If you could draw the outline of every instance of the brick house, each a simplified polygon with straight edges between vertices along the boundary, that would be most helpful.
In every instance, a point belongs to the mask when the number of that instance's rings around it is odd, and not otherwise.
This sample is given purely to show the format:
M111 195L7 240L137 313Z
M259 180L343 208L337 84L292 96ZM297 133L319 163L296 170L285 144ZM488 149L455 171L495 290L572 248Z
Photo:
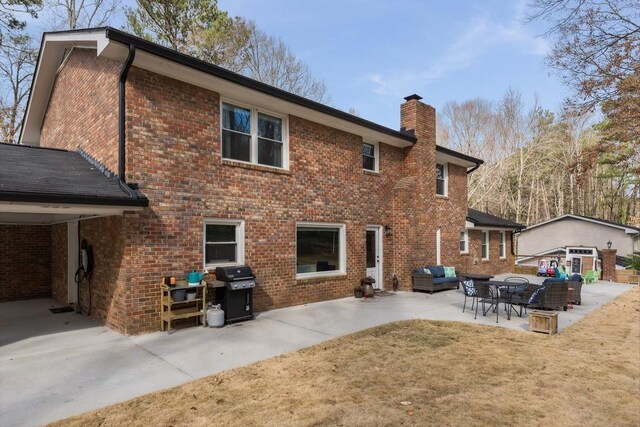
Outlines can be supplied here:
M122 333L133 334L159 330L160 277L171 274L182 276L188 271L232 264L249 264L262 280L254 292L256 311L348 296L364 275L374 275L380 288L390 288L392 275L396 273L402 290L410 289L412 268L435 263L455 266L458 271L512 272L511 234L516 224L483 223L467 206L467 174L480 167L483 161L435 144L435 110L413 94L402 102L400 130L394 130L269 86L111 28L100 28L44 34L21 136L21 144L41 147L37 153L76 153L123 191L115 201L93 200L94 205L69 197L59 188L59 198L45 202L23 191L19 204L14 197L22 190L0 195L0 243L7 265L22 259L45 259L39 276L25 283L3 282L2 299L48 296L65 303L77 300L72 275L76 265L77 241L85 239L94 247L95 267L92 279L91 315ZM15 162L21 175L38 175L30 161L34 148L20 147ZM77 190L86 198L100 192L82 185L88 178L77 176ZM85 306L90 295L81 287L80 299ZM66 166L57 162L60 170L51 176L63 177ZM34 180L34 192L41 191L42 180ZM19 295L5 289L23 286Z

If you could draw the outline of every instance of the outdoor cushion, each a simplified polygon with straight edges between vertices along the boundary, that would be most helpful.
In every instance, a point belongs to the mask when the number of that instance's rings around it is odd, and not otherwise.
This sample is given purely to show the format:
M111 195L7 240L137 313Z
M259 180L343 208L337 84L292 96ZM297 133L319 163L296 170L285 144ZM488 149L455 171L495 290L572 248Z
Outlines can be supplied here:
M444 266L429 266L427 267L431 272L431 274L435 277L433 278L444 277L445 275Z
M474 281L470 279L468 280L463 281L463 288L466 296L475 296L477 293L474 282Z
M574 273L569 279L569 281L578 282L582 282L583 279L582 278L580 274L576 273Z
M533 291L528 301L528 305L533 305L539 302L539 301L542 297L543 296L546 289L544 285L543 285Z
M436 284L447 283L456 282L459 280L455 277L451 278L447 277L434 277L432 281L434 285Z
M454 277L456 277L455 268L456 267L444 267L445 273L445 277L449 278Z

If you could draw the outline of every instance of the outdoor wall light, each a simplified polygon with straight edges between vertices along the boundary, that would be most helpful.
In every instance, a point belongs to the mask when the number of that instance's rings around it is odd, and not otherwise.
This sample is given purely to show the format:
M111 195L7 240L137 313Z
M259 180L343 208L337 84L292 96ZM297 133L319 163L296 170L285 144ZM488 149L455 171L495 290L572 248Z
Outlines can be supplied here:
M385 236L391 236L392 234L392 227L389 225L385 225L384 228L384 232Z
M612 243L610 240L607 242L607 245L608 249L611 249Z

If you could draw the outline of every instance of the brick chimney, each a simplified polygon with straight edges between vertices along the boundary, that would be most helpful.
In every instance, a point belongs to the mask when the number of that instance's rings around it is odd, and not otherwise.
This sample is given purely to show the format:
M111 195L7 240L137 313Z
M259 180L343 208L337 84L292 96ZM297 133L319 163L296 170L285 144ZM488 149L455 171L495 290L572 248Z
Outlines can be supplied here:
M394 251L394 270L398 275L402 289L411 289L411 270L417 267L436 263L436 249L435 248L437 223L434 200L436 182L435 177L436 136L435 121L436 117L434 108L422 102L419 95L414 94L404 98L406 102L401 105L401 131L414 135L417 139L416 143L404 149L404 164L402 170L402 178L394 188L394 235L393 239Z

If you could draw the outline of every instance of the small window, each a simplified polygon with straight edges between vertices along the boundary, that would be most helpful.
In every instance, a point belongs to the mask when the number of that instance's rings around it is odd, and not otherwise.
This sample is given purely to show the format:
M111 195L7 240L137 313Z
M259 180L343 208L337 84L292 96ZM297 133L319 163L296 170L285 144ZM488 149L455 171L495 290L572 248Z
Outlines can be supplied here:
M377 144L369 143L364 142L362 145L363 169L374 172L378 172L378 153L379 149Z
M436 194L440 195L447 196L448 192L447 186L448 182L448 169L447 164L436 164Z
M345 226L340 224L308 223L298 223L296 231L296 249L297 254L296 261L296 273L298 278L332 275L344 273L346 261L345 252Z
M506 258L506 235L505 231L500 231L500 258Z
M482 253L482 259L484 260L488 260L489 258L489 231L482 231L482 245L481 249Z
M459 236L460 246L460 252L463 253L468 253L468 233L466 230L460 232L460 238Z
M244 264L244 225L243 221L235 220L212 220L205 220L204 239L204 264L205 268L212 268L218 266Z
M245 107L223 102L221 108L221 123L222 133L221 137L222 147L222 158L281 168L286 168L288 156L286 119L253 108Z

